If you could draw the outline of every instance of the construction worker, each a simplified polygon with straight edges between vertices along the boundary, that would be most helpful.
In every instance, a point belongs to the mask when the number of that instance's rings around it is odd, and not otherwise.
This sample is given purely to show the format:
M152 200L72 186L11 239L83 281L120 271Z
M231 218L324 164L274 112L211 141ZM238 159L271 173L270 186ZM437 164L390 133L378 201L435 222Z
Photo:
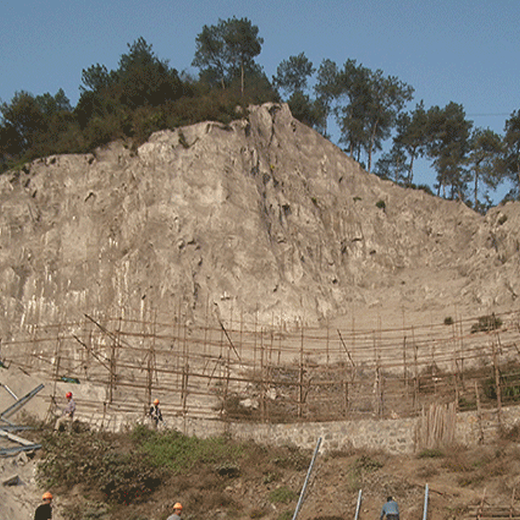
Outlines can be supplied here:
M65 396L68 402L66 407L63 409L62 414L57 420L54 429L56 431L60 430L62 425L66 425L69 432L72 428L73 418L75 413L76 405L71 392L69 390Z
M178 502L174 504L174 513L167 518L167 520L181 520L182 508L182 507L181 503Z
M397 502L393 498L392 496L388 496L387 501L383 506L381 512L380 519L383 520L385 516L387 520L399 520L399 510Z
M35 510L34 520L47 520L52 519L52 506L51 504L53 496L50 492L45 492L42 497L43 503L37 507L36 512Z
M159 399L156 398L150 408L149 413L149 414L151 418L155 429L157 429L159 421L163 422L163 419L161 411L159 407L159 403L160 403Z

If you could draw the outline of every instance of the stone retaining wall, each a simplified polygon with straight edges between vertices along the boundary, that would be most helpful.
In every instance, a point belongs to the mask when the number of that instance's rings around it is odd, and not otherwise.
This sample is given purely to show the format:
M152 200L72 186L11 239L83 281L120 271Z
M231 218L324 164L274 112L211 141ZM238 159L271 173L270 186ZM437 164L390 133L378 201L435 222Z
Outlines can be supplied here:
M318 437L322 437L322 450L327 451L356 448L382 449L392 453L412 453L418 450L416 435L419 418L379 420L375 419L314 423L275 424L240 423L177 417L170 418L166 417L166 426L187 434L203 438L218 435L228 434L237 439L251 439L259 443L275 445L293 445L311 450L315 447ZM477 412L459 412L457 416L455 442L469 446L478 444L482 439L484 443L492 443L497 437L499 430L498 409L484 410L479 421ZM105 417L91 416L88 421L92 427L99 427L115 430L121 430L138 422L142 422L142 418L136 415L109 413ZM515 406L502 409L502 426L507 430L520 422L520 407ZM79 417L81 421L87 417Z

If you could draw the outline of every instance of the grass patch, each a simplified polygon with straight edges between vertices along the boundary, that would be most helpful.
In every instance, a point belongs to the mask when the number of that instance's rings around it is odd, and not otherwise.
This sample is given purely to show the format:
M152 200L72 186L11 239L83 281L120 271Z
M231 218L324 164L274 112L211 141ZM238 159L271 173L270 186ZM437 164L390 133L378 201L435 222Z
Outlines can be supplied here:
M274 490L269 493L269 501L273 503L280 503L287 504L297 499L299 495L284 485Z
M417 458L421 459L430 458L441 458L445 456L445 454L443 450L436 448L434 449L424 449L420 451L417 455Z
M243 446L231 442L223 437L212 437L205 439L185 436L178 432L174 431L161 432L151 431L145 427L137 426L131 437L138 446L139 451L149 456L153 465L157 467L166 467L174 473L178 473L186 469L190 469L199 464L215 464L224 467L233 468L234 474L238 472L237 462L243 453Z

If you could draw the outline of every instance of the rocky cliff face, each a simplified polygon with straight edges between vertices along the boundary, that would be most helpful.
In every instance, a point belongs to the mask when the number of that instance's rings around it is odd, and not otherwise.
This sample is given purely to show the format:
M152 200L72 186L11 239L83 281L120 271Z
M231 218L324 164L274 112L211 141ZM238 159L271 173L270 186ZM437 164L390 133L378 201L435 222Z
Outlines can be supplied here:
M123 308L141 310L144 302L152 308L175 314L180 307L197 319L211 307L221 312L238 312L269 321L272 315L310 320L342 315L349 309L369 306L421 308L451 304L472 307L479 313L498 306L513 306L520 291L519 263L520 211L517 203L499 207L483 217L459 203L442 200L419 191L405 190L366 173L337 147L293 118L287 106L270 104L251 108L247 116L227 126L210 122L155 134L134 153L118 142L91 155L67 155L48 157L0 178L0 335L7 338L23 323L55 322L87 312L107 312Z

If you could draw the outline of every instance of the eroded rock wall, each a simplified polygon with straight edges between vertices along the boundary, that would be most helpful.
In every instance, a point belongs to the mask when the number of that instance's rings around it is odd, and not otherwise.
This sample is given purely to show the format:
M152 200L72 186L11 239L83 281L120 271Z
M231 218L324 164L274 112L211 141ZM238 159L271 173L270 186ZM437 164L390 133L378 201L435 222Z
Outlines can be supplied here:
M334 145L293 118L286 105L268 104L250 109L248 116L227 125L209 122L155 134L134 153L119 142L93 154L50 156L0 178L0 327L4 338L12 334L21 324L55 322L89 312L148 306L175 314L180 306L195 319L210 310L226 313L231 305L238 311L268 321L274 312L288 319L302 317L309 321L340 314L349 305L363 305L376 296L380 300L421 305L425 298L458 298L476 302L513 302L520 291L518 272L518 207L513 204L494 210L485 219L460 203L438 199L421 191L405 190L369 174ZM441 272L453 273L445 277L451 287L428 282Z

